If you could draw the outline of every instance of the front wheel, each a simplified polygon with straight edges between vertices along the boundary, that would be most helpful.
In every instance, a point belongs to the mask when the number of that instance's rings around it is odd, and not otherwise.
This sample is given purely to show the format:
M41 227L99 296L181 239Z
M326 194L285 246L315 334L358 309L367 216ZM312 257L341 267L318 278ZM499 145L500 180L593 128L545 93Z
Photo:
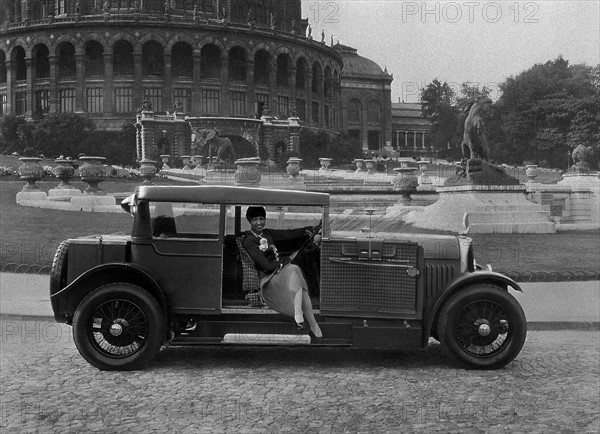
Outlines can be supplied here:
M97 288L83 299L75 311L73 326L74 341L79 352L90 364L102 370L129 370L143 368L159 350L165 335L165 324L160 306L153 296L140 287L124 283L114 283Z
M496 369L504 366L513 360L519 353L525 341L527 325L523 310L515 298L502 288L485 284L480 284L467 287L452 296L446 303L441 312L438 324L438 334L447 352L459 361L471 367L481 369Z

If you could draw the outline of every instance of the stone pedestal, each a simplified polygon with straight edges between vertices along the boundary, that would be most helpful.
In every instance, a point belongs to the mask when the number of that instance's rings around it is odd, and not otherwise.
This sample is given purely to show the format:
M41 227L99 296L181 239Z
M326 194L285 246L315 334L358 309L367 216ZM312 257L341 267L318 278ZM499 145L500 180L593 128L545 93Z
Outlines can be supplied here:
M235 185L240 186L254 187L258 187L260 183L261 177L261 173L259 168L260 160L252 158L248 159L240 159L235 161L235 165L238 167L235 173Z
M439 200L432 205L417 209L412 209L405 212L399 207L389 207L387 215L397 215L401 220L419 227L457 232L463 232L468 228L470 233L555 233L555 224L550 217L549 212L543 209L541 205L530 202L526 199L526 187L522 185L461 185L463 186L438 187Z
M24 191L18 192L16 196L16 200L17 204L24 204L25 202L40 201L44 201L47 196L45 192L38 190L28 190Z
M590 223L594 228L600 227L600 178L598 172L579 173L575 172L573 173L565 173L562 180L557 184L557 187L570 189L571 193L569 199L570 210L568 218L561 219L561 223L566 224Z
M106 195L90 195L86 194L84 195L72 197L70 203L73 210L85 211L89 212L96 211L100 211L107 207L116 207L116 200L114 196Z

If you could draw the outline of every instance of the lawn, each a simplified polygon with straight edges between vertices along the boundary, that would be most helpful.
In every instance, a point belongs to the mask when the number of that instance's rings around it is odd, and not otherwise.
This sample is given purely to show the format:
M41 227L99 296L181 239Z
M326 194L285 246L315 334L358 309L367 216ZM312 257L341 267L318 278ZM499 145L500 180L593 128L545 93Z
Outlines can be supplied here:
M104 213L70 212L18 206L15 199L24 184L21 180L0 182L0 270L7 269L7 264L50 266L57 246L63 239L93 234L105 234L118 232L129 233L133 219L126 213ZM511 274L519 280L562 280L566 278L581 279L597 279L600 272L600 231L580 231L552 234L472 234L478 263L491 263L495 271ZM119 193L132 192L137 184L132 182L106 182L100 184L106 193ZM56 181L39 183L41 188L46 191L56 186ZM411 232L411 226L401 225L396 230ZM563 277L556 278L553 273L560 273ZM73 184L82 189L85 184Z

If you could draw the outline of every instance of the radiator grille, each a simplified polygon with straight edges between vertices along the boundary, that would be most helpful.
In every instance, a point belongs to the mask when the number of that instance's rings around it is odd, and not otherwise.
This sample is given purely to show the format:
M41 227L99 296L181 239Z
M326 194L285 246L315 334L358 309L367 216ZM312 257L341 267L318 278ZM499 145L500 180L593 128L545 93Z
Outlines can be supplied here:
M329 311L355 313L363 312L398 313L415 313L417 308L417 277L410 277L407 273L407 268L385 267L377 266L381 264L400 264L399 260L405 260L402 265L418 268L418 256L419 248L417 244L404 244L384 245L382 250L384 258L382 261L358 261L356 243L351 241L342 243L324 243L322 253L321 312ZM329 258L343 258L351 262L343 263L333 261Z

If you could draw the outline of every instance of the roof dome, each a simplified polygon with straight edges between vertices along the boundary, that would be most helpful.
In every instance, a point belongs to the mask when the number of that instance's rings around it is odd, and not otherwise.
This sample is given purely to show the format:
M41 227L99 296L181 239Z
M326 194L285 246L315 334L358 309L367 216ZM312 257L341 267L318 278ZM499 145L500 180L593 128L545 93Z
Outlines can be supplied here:
M372 75L381 76L388 75L375 61L361 56L357 54L357 49L339 44L334 47L341 52L344 65L342 72L343 75L361 75L374 76Z

